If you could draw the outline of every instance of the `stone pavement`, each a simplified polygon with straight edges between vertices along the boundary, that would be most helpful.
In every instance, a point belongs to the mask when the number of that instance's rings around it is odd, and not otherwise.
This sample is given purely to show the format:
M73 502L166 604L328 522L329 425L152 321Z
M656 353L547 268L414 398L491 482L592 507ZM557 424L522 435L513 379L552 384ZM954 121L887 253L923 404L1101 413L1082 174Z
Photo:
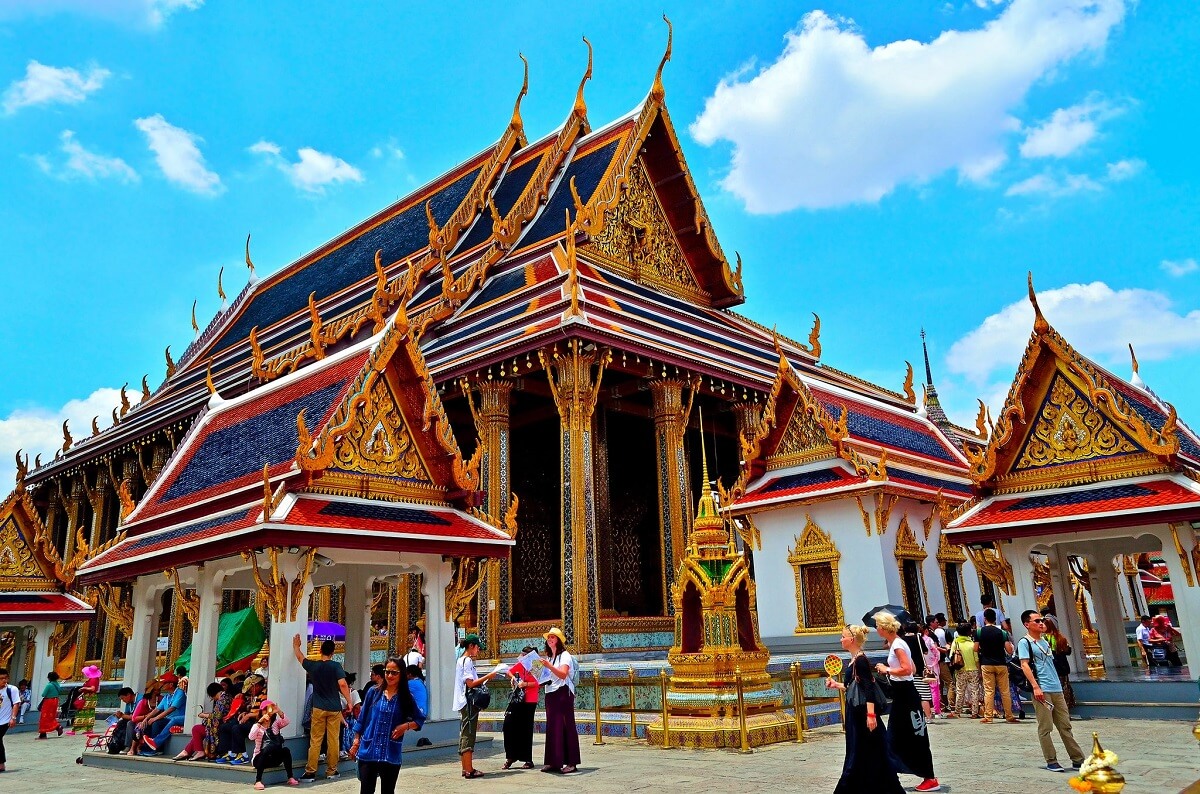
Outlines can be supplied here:
M456 759L431 758L406 764L397 787L403 791L428 791L435 787L449 791L525 792L552 784L556 791L618 792L672 790L677 792L794 791L832 792L843 760L843 736L836 727L809 732L805 744L774 745L744 756L732 751L661 750L624 739L607 740L606 746L594 747L589 736L581 740L583 763L580 774L551 780L534 770L499 771L504 756L499 736L491 752L476 758L477 766L489 774L479 782L460 779ZM931 729L936 767L946 790L972 794L1070 794L1068 775L1052 773L1036 767L1041 762L1033 721L1017 725L939 720ZM52 738L39 742L29 733L7 737L9 772L0 776L0 791L44 794L127 791L142 794L168 794L172 792L247 792L251 786L109 771L74 764L84 742L81 737ZM1177 792L1200 777L1200 747L1191 734L1191 722L1096 719L1075 721L1076 738L1090 749L1091 731L1098 731L1103 745L1120 755L1119 767L1129 781L1125 794ZM307 784L322 794L351 794L359 789L355 779ZM535 760L540 761L542 736L535 737ZM909 776L901 779L909 787L919 782Z

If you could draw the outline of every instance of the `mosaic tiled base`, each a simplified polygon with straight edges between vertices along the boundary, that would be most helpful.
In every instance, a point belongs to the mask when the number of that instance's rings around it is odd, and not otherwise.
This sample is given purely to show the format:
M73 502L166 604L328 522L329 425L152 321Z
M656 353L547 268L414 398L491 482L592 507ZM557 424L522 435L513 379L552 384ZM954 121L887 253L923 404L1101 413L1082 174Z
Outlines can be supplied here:
M604 651L624 650L669 649L675 640L672 632L640 632L638 633L603 633L601 640L602 647Z
M669 746L701 749L736 748L741 747L741 737L739 721L733 718L711 719L689 718L671 719L669 726ZM784 714L752 715L746 719L747 739L751 748L779 742L794 741L796 737L796 724ZM663 746L664 734L661 722L646 726L646 736L650 746Z

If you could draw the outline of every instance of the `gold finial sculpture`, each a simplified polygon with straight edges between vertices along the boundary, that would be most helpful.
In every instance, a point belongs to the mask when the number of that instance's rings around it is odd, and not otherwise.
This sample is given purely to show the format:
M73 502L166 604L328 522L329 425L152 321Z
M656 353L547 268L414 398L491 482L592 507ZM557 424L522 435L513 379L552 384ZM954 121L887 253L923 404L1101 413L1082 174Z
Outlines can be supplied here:
M590 125L587 119L587 108L584 96L584 90L586 83L592 78L593 58L593 48L586 36L584 36L582 41L586 44L588 51L588 56L587 67L579 85L572 113L580 119L585 132L590 132Z
M1134 375L1139 375L1139 363L1134 350L1132 343L1129 343L1128 346L1131 357L1132 371Z
M62 426L63 440L64 442L61 448L62 453L66 453L70 449L73 443L73 438L69 430L69 420L64 420Z
M989 436L985 412L986 408L982 399L978 399L978 412L975 420L975 424L978 435L986 439Z
M820 341L821 322L819 316L813 312L814 322L808 338L809 351L816 359L820 360L822 349Z
M1045 334L1050 328L1049 324L1044 317L1038 303L1032 277L1032 271L1027 272L1028 296L1035 312L1034 331L1039 335Z
M193 329L194 333L199 334L199 328L196 315L198 300L194 300L191 312L191 325Z
M112 426L116 426L120 424L120 420L117 414L117 409L118 408L114 407L111 412Z
M129 478L124 478L121 482L118 488L118 496L120 504L120 522L123 523L133 511L136 506L131 493L131 482Z
M668 31L668 39L665 51L656 71L650 94L652 100L657 103L661 104L665 98L665 88L662 81L662 77L665 65L670 61L672 54L673 25L664 12L663 19L667 23Z
M528 81L529 71L528 62L523 53L519 53L519 57L523 64L523 81L522 86L515 101L514 108L510 122L509 129L519 132L523 131L523 120L521 114L521 103L523 98L527 95L528 89Z
M218 278L218 295L224 308L227 298L226 294L223 288L223 273L224 267L222 266L219 271Z
M250 244L251 234L248 232L245 245L245 262L249 271L249 281L253 284L257 279L255 267L251 259L250 250Z
M217 396L217 391L212 374L212 362L211 358L207 364L205 382L210 395Z
M168 345L165 349L166 373L166 378L169 379L176 373L176 365L170 353L170 346Z
M22 487L29 470L28 461L28 454L22 460L22 450L18 449L15 456L16 468L16 481L18 488ZM40 461L36 465L40 466Z
M151 395L151 391L148 382L148 374L145 374L142 379L141 383L142 389L142 397L139 405L147 400Z
M92 430L93 435L99 435L100 431L98 424L98 415L93 417L91 424Z
M127 394L128 381L121 387L120 394L120 417L123 418L128 413L131 408L131 404Z
M915 406L916 398L914 388L914 371L910 362L906 361L906 375L903 384L903 391L906 401Z

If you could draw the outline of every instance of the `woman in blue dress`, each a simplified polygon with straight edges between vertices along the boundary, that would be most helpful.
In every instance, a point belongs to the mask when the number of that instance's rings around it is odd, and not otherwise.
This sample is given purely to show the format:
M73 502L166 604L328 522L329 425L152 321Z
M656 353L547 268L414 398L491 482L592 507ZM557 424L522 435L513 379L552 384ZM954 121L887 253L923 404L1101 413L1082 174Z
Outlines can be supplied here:
M401 659L393 656L385 664L383 682L367 690L359 716L354 725L350 756L357 759L361 794L374 794L378 780L382 794L394 794L402 759L402 743L404 734L410 730L420 730L426 715L417 707L407 684L405 668Z

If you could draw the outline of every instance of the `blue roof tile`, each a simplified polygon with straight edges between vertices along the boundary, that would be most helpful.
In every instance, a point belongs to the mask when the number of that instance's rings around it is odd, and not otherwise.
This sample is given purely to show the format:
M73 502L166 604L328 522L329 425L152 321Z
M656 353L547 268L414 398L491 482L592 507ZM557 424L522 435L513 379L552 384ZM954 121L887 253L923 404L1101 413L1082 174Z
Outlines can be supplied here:
M451 525L450 521L434 512L413 508L403 508L347 502L331 502L318 510L319 514L349 518L446 526Z
M1108 501L1136 497L1154 495L1156 491L1134 484L1116 486L1031 497L1016 500L1004 507L1003 511L1012 511L1064 506Z
M924 433L908 427L893 423L881 418L856 411L853 407L849 407L848 416L848 430L852 436L868 440L942 460L957 462L950 452L933 437L931 433ZM840 406L834 406L834 416L840 415Z
M500 218L506 218L532 177L544 154L508 171L497 186L492 198ZM467 251L488 239L493 229L493 221L490 211L485 211L477 220L468 234L458 246L458 251Z
M823 469L784 476L772 481L757 492L760 493L769 493L783 490L787 490L821 484L836 482L844 479L837 471L829 469Z
M569 186L571 178L575 178L576 191L584 202L590 201L622 140L619 136L609 143L572 161L534 225L518 244L523 247L563 234L565 230L565 212L569 209L574 219L574 201Z

